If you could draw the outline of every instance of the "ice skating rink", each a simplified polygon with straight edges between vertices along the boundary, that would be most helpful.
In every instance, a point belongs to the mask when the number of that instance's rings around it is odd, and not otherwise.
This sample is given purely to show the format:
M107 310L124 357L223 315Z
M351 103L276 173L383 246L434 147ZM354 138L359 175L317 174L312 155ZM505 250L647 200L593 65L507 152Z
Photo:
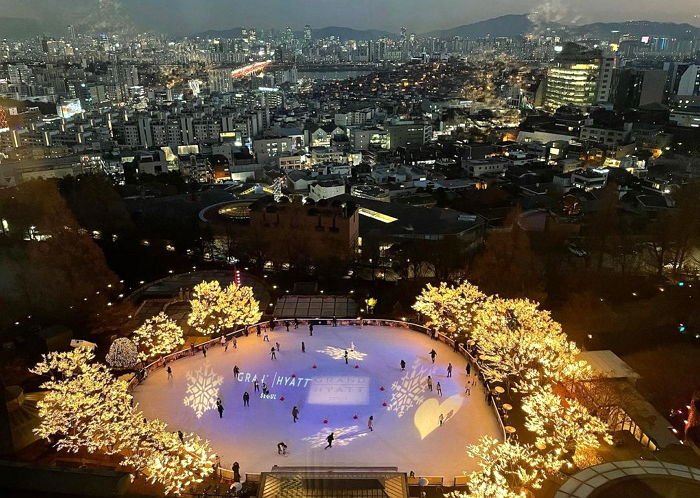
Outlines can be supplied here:
M312 338L305 324L287 331L279 324L266 342L255 334L237 339L238 349L217 345L209 348L206 359L201 353L172 362L173 378L169 381L165 367L154 371L134 391L135 399L147 417L156 417L168 423L172 430L193 431L209 441L226 469L236 460L240 463L242 474L269 471L273 465L332 466L396 466L407 473L412 470L418 475L444 476L446 481L476 467L475 462L465 455L465 446L486 435L501 439L500 428L492 407L488 406L480 383L471 387L471 396L465 395L465 385L476 377L466 377L466 360L446 345L418 332L398 327L315 326ZM267 398L254 391L253 378L267 385L270 394ZM277 444L282 440L288 447L288 456L277 455ZM277 341L281 345L276 360L271 360L270 349ZM325 450L326 438L332 431L335 436L333 447ZM291 413L295 404L300 410L299 420L294 424ZM221 419L216 407L217 396L225 408ZM250 393L250 407L243 407L243 394ZM369 416L374 416L374 432L367 430ZM429 358L431 348L438 352L434 365ZM428 374L433 378L433 392L427 389ZM452 377L447 377L448 362L453 364ZM238 378L234 378L234 365L241 369ZM406 371L401 371L400 362L406 360ZM436 391L438 381L442 388L442 397ZM347 366L343 355L347 349L349 358ZM307 348L305 353L300 350L302 340ZM441 413L444 419L443 425L438 424Z

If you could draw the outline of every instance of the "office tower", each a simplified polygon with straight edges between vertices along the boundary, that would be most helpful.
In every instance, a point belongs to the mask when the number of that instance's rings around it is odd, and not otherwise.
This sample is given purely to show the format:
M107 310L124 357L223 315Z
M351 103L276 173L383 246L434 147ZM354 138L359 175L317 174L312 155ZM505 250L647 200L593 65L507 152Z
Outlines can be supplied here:
M660 104L664 102L667 73L662 70L649 70L630 68L616 69L613 76L613 84L610 101L616 108L621 110L628 109L655 103Z
M614 66L614 59L604 58L600 50L590 50L573 43L567 43L559 51L547 73L544 100L544 107L551 112L562 106L569 105L579 107L588 107L598 102L607 100L612 80L612 70Z
M682 96L700 96L700 65L693 64L688 66L688 67L682 75L679 80L677 95Z
M312 39L312 29L310 25L305 25L304 30L304 40L306 44L310 43Z

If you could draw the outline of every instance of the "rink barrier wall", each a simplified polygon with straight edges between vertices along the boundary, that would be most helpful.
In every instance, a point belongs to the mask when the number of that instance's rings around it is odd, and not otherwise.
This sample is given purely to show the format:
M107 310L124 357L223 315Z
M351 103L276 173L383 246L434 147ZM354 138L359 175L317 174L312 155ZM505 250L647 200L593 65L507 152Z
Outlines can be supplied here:
M387 319L365 319L338 319L337 324L343 326L355 326L359 327L368 326L398 327L422 333L433 339L444 343L452 347L453 351L459 352L463 356L471 363L474 370L473 374L478 376L478 361L462 343L455 349L455 341L441 333L419 324L403 321ZM137 385L147 378L148 374L153 371L181 358L192 356L192 345L164 356L148 364L130 379L128 383L130 392ZM269 320L251 325L223 334L194 346L194 355L205 349L220 344L222 335L228 340L234 337L244 337L247 329L248 335L255 334L258 326L263 330L269 330ZM503 440L509 437L505 430L505 425L502 415L503 410L498 406L499 402L491 395L491 404L500 428ZM316 325L330 325L333 320L325 318L298 318L298 326L307 325L312 322ZM284 327L286 321L293 327L293 319L274 319L275 328L279 326ZM479 376L488 393L492 392L491 385ZM224 474L227 470L220 468L220 472ZM459 477L455 477L455 486L458 481Z

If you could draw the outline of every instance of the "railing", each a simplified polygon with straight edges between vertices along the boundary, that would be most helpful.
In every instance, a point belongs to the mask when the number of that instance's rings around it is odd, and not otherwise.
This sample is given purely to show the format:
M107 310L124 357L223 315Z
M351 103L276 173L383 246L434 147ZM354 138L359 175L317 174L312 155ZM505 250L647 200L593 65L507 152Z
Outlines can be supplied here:
M338 319L336 324L350 326L378 326L406 328L417 332L421 332L452 347L454 351L458 352L470 361L475 370L473 374L478 376L478 363L471 353L461 345L455 348L455 341L445 335L422 325L410 322L386 319L368 319ZM191 356L204 349L221 342L220 336L164 356L147 365L140 371L141 375L135 375L129 382L130 390L147 377L150 372L180 358ZM258 326L265 330L269 330L270 320L238 329L234 331L223 334L226 339L245 336L246 332L255 333ZM493 409L500 426L504 441L507 437L504 423L495 398L491 397ZM330 324L333 320L320 318L297 319L298 325L319 324ZM294 323L293 319L287 320L272 320L276 326L284 326L285 322L290 324ZM488 382L482 380L487 392L491 393L491 387Z

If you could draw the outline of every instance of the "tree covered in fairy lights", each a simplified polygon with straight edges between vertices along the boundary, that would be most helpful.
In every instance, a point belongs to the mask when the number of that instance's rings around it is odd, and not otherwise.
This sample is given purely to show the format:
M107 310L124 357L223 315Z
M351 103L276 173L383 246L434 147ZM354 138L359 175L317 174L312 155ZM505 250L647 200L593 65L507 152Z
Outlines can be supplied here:
M437 287L428 285L418 297L413 308L428 317L430 324L448 333L458 331L466 335L475 349L480 374L489 382L503 384L522 399L522 407L526 417L525 428L535 434L535 446L511 440L500 442L489 437L482 438L478 444L468 446L467 454L479 461L479 470L469 474L469 495L457 493L453 496L512 498L525 496L533 489L539 489L547 476L558 471L564 466L573 467L576 462L585 460L585 453L598 449L603 442L611 443L609 425L576 399L558 393L582 384L582 380L590 378L591 370L587 362L578 360L579 350L547 311L539 309L539 303L525 299L502 299L497 296L488 296L466 281L456 287L442 283Z
M163 312L146 320L133 334L131 338L139 350L139 359L145 361L156 356L170 353L178 346L184 344L184 335L180 326Z
M427 317L430 325L441 331L452 334L467 331L473 326L473 321L477 314L480 305L487 296L475 286L465 281L457 286L449 286L444 282L437 286L428 284L421 293L412 307L416 311Z
M36 374L48 378L40 386L46 390L44 398L37 403L41 422L34 433L53 442L57 449L73 452L83 451L118 456L119 464L133 475L142 475L151 482L161 484L167 493L179 494L202 480L213 471L213 454L207 442L192 434L183 435L184 442L161 421L148 419L134 406L126 381L114 377L106 365L94 362L94 353L80 348L67 352L48 353L31 371Z
M203 282L195 286L193 290L193 297L190 301L191 309L188 319L188 324L204 335L213 335L239 324L250 324L258 322L262 316L258 302L254 297L252 288L247 286L239 286L233 283L223 289L217 280L209 282Z
M106 354L105 360L112 368L123 369L133 368L139 362L139 354L137 346L128 338L123 337L115 339L110 346L109 352Z

